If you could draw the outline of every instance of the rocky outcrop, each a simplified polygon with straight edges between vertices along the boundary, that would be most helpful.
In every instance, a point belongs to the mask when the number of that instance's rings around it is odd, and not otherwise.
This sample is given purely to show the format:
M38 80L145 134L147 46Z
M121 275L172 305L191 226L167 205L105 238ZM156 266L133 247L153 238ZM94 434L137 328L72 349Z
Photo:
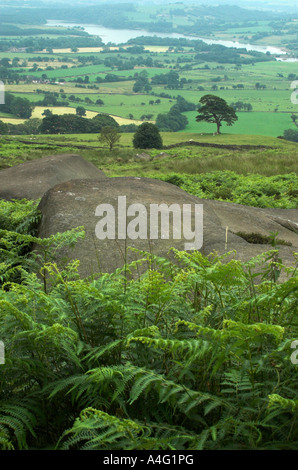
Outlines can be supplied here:
M91 163L87 161L80 156L75 154L61 154L44 157L40 159L29 161L19 165L0 171L0 198L8 200L17 199L38 199L42 197L45 192L57 184L62 183L74 178L90 178L95 177L100 179L105 178L105 174Z
M254 233L267 236L271 233L278 233L278 238L287 243L297 246L298 238L297 234L298 224L298 209L266 209L219 201L207 200L205 205L212 208L218 219L220 225L228 228L230 232L236 233L240 232L248 234Z
M260 209L217 201L200 199L187 193L174 185L154 179L132 177L114 178L78 179L59 184L49 190L42 198L39 207L43 215L39 236L44 237L80 226L85 226L86 238L78 242L73 250L65 250L62 256L80 260L79 272L84 277L99 272L112 272L123 264L140 258L139 254L129 248L131 247L153 253L160 256L167 256L171 246L183 251L189 243L195 242L195 247L205 254L215 251L221 254L228 250L236 250L235 257L245 261L272 248L270 244L251 244L243 237L235 233L259 233L267 236L272 232L279 232L278 237L292 246L280 246L280 253L284 262L289 265L293 264L293 251L297 251L298 237L295 231L280 223L277 219L286 220L295 225L298 221L298 210L285 211ZM181 209L181 227L179 227L179 217L175 219L169 218L169 230L167 233L167 224L158 219L158 237L154 231L157 218L150 218L152 208L162 204L165 210L174 204ZM199 214L194 210L203 204L203 228ZM196 234L190 235L196 225ZM203 243L200 245L200 235L203 235ZM187 224L190 219L192 225Z

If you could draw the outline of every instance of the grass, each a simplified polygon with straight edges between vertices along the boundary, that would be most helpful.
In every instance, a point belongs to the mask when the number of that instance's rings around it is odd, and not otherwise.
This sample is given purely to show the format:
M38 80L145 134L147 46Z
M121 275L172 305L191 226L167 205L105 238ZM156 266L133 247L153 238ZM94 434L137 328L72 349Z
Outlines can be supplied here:
M46 71L46 72L48 78L67 78L71 77L84 76L88 75L106 73L110 73L112 69L103 65L102 63L98 65L93 65L80 67L76 67L76 66L65 69L60 68ZM38 71L34 72L30 72L30 75L40 78L45 72L45 71Z
M37 89L41 89L44 92L59 92L61 88L68 94L75 94L79 95L83 93L86 94L86 90L75 87L73 84L66 82L62 85L44 84L22 83L17 85L11 84L6 84L6 91L16 94L19 93L23 93L28 94L27 98L30 99L30 94L35 93ZM90 95L98 93L98 90L94 89L88 89L88 95ZM42 94L39 98L42 99Z
M196 86L192 85L192 88L172 91L168 92L173 96L181 95L186 99L196 104L199 102L200 98L206 94L214 94L226 100L229 105L233 102L242 101L246 103L251 103L253 107L253 112L260 112L269 111L273 112L276 108L280 112L296 112L296 106L291 101L291 96L292 90L290 90L290 84L287 83L287 89L280 89L256 90L255 88L251 88L242 90L229 89L221 90L219 89L215 91L211 89L211 85L205 87L203 91L199 91ZM162 87L153 87L154 92L159 93L163 92ZM240 81L236 83L242 83Z
M255 174L259 174L269 176L294 172L297 167L297 147L290 150L281 158L281 149L261 151L260 150L252 151L244 151L240 152L230 151L214 152L214 150L201 152L200 156L195 157L184 160L172 160L168 166L168 170L177 173L197 174L206 173L213 171L233 171L244 175ZM260 153L267 156L260 159Z
M85 92L81 92L79 96L83 102L77 103L70 102L70 107L64 107L36 106L32 114L32 118L42 118L43 109L50 109L56 114L75 113L75 109L78 105L84 106L87 111L86 115L90 118L99 113L105 113L113 116L119 124L127 124L131 123L140 124L142 115L153 114L151 120L154 121L159 113L167 113L176 100L160 98L161 103L150 105L149 101L155 101L157 97L149 95L112 94L106 93L94 93L90 98L94 103L99 97L104 103L103 107L95 104L87 104L83 100L89 95ZM291 112L270 112L257 111L253 112L238 112L238 120L231 128L224 123L222 124L222 133L235 134L267 135L274 137L282 135L285 129L294 129L296 128L291 119ZM205 133L212 133L216 131L215 125L203 122L198 124L196 121L197 111L183 113L187 116L189 123L181 133L187 132L200 134ZM41 95L31 93L29 94L21 93L17 96L28 98L34 104L38 100L43 99ZM24 120L14 120L14 116L1 113L1 118L4 122L19 123L24 122ZM187 93L182 90L180 94L190 101L193 97L193 93ZM105 84L100 87L102 91L107 89L111 91L111 88L106 88L111 84ZM259 107L261 107L261 96L259 99ZM63 87L64 91L68 93L70 92Z
M215 136L211 133L207 133L201 134L197 132L183 132L179 133L167 132L160 132L165 146L175 144L178 142L184 142L187 144L189 140L193 140L205 143L232 145L260 145L279 148L281 152L287 151L291 148L297 148L297 144L267 136L252 136L248 134L239 135L230 133L220 134ZM82 144L89 142L97 142L97 134L65 134L61 135L54 134L50 135L39 135L31 136L38 142L48 142L49 140L55 142L78 142ZM123 133L121 137L121 143L123 147L132 147L133 133ZM203 150L200 147L190 146L187 151L194 152L198 152ZM22 140L25 136L16 136L13 138ZM171 152L177 152L177 149L172 149ZM184 147L179 150L179 152L183 152ZM9 140L11 138L7 136Z
M236 114L238 115L238 120L230 127L223 123L222 128L222 133L225 133L259 135L264 135L275 137L282 135L285 129L295 129L295 126L292 121L289 113L259 112L241 112ZM216 132L216 126L217 125L203 122L199 123L195 120L197 112L189 112L184 114L188 117L189 123L186 127L185 130L189 132L196 132L205 133Z
M144 150L152 156L151 161L137 161L134 156L142 151L133 149L132 144L133 134L122 134L119 144L111 153L99 142L97 134L87 134L36 136L18 136L2 139L0 155L0 167L12 166L26 160L57 153L78 153L101 169L109 176L151 176L158 177L176 173L192 175L229 170L242 175L256 174L270 176L297 172L297 144L270 137L230 134L215 136L211 134L200 135L193 133L161 133L164 145L169 145L182 141L186 142L192 139L198 141L217 144L234 145L262 145L274 148L269 148L246 150L232 150L223 148L187 146L165 150L169 157L154 160L154 156L161 152L156 150ZM31 144L27 145L20 142L30 140ZM76 146L85 146L89 149L76 148ZM59 147L60 143L67 147Z

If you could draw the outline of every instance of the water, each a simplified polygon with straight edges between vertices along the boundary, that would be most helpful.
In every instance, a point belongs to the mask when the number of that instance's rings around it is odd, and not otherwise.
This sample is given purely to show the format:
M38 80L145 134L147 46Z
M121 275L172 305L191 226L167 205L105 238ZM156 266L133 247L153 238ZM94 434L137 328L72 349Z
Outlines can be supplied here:
M144 30L115 29L107 28L99 25L85 24L70 23L62 21L51 20L47 20L47 26L53 26L74 27L76 26L83 27L85 31L92 35L100 36L105 44L112 43L116 45L121 44L125 44L129 40L141 36L156 36L164 38L168 37L173 38L179 38L183 37L189 39L199 39L174 33L158 33L148 32Z
M200 37L188 36L176 33L156 33L143 30L115 29L108 28L98 25L70 23L57 20L47 20L47 26L55 26L72 27L76 26L83 27L85 31L92 35L100 36L104 43L105 44L112 43L116 45L121 44L125 44L129 40L141 36L155 36L163 38L184 38L192 40L196 39L201 40L207 44L217 44L229 47L233 47L238 49L243 48L249 51L255 51L264 53L269 52L273 55L285 55L287 52L280 48L271 46L254 45L247 43L240 43L235 41L208 39L202 38ZM281 58L277 56L277 60L280 60L290 62L297 62L298 59Z

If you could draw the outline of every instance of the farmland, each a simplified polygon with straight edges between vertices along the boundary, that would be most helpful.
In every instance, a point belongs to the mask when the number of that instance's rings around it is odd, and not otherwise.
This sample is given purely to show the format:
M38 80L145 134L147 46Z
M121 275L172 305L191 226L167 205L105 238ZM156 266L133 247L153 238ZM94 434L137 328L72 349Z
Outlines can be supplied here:
M133 93L133 87L139 73L145 73L149 80L156 75L169 73L170 67L149 68L144 67L126 71L118 71L111 67L104 67L100 65L92 65L83 67L59 68L46 72L47 80L53 77L61 82L56 86L50 82L33 84L27 81L21 82L17 85L7 84L6 88L7 92L13 92L16 96L25 97L33 103L40 101L42 92L60 93L68 102L70 107L74 108L78 105L68 99L72 96L83 103L87 111L115 115L125 119L140 120L143 115L153 114L151 120L155 120L158 114L168 112L178 94L196 105L205 93L213 93L223 98L229 103L240 101L251 104L253 108L251 115L244 113L239 113L238 127L234 127L233 131L240 134L244 132L254 134L256 127L251 127L250 122L258 122L262 117L261 113L267 113L266 126L262 126L263 135L277 136L292 125L290 118L291 114L295 112L296 106L290 102L291 90L291 82L287 77L296 72L296 63L269 62L252 65L243 65L240 70L231 65L227 66L221 66L215 63L208 64L208 69L195 64L192 70L183 71L183 66L176 68L180 78L188 82L179 90L168 90L163 86L153 85L150 93ZM119 77L120 81L96 83L96 77L105 77L111 72L115 78ZM185 130L195 132L196 125L193 114L188 114L189 124ZM88 85L82 84L78 87L74 80L80 78L83 82L87 76ZM164 53L154 53L160 63L166 59ZM45 72L32 72L29 76L40 78ZM266 89L256 89L255 85L259 82L266 86ZM100 106L93 104L100 98L104 104ZM198 132L206 132L206 127L198 128ZM159 96L160 103L152 105L152 101L156 101ZM37 110L32 116L37 116ZM235 88L240 84L242 88ZM163 98L162 93L168 96ZM14 116L6 116L10 119Z
M176 102L177 96L181 96L197 107L201 97L206 94L216 94L230 104L240 102L251 105L251 112L237 111L238 119L232 130L236 134L254 134L276 137L282 135L285 129L296 129L291 117L296 111L297 106L291 102L291 84L296 79L297 62L277 60L271 55L213 45L208 46L197 40L166 39L139 37L122 44L104 44L99 38L90 36L80 28L70 28L47 25L43 28L26 18L25 24L15 23L14 27L26 36L30 30L30 47L7 51L3 45L0 49L0 77L5 83L5 90L17 97L28 99L33 107L31 118L42 119L44 110L49 109L53 114L75 113L78 106L84 106L87 118L101 112L113 116L121 123L138 125L145 120L155 122L158 115L168 113ZM210 35L217 39L246 41L282 47L291 57L295 57L295 43L293 39L297 22L289 20L277 25L283 32L281 41L276 40L277 23L259 18L254 23L245 10L238 10L244 18L241 27L234 18L234 25L227 24L228 10L212 10L213 14L222 25ZM190 28L194 12L191 8L174 10L165 5L158 13L158 18L171 18L174 31ZM196 124L194 111L183 111L189 122L180 132L214 133L214 129L207 123ZM130 8L130 21L136 24L142 19L150 25L157 7L147 5L141 12L138 8ZM18 124L25 121L11 113L5 114L0 110L1 122ZM50 94L63 103L57 106L49 101L43 106L40 102ZM74 44L69 47L54 47L54 41L71 41L71 37ZM174 73L177 77L176 82L168 83L162 78ZM143 89L135 86L142 78L149 85ZM19 35L14 38L16 44L22 45L22 39L28 37ZM97 41L98 45L84 46L85 41ZM230 129L223 126L222 131L231 133ZM71 13L75 22L76 9ZM3 35L3 40L8 41L9 36ZM61 20L65 13L60 9ZM39 49L41 43L47 46ZM125 14L121 9L120 16Z

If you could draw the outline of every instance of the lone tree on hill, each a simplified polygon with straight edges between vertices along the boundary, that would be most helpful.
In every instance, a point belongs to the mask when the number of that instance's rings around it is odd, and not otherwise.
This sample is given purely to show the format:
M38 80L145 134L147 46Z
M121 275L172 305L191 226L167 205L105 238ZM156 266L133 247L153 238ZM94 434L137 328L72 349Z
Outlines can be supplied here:
M116 128L110 127L111 126L106 126L101 129L101 133L99 137L98 138L100 141L108 143L111 152L113 148L116 143L120 140L121 136Z
M151 148L162 149L163 147L162 139L160 135L159 130L157 126L151 123L145 122L138 127L134 135L133 140L133 144L134 148L148 149Z
M238 118L233 108L227 104L225 100L221 98L214 95L204 95L200 100L201 106L198 110L199 115L195 117L197 122L205 121L211 123L216 123L217 127L217 134L220 134L220 129L222 121L226 122L228 126L231 126Z

